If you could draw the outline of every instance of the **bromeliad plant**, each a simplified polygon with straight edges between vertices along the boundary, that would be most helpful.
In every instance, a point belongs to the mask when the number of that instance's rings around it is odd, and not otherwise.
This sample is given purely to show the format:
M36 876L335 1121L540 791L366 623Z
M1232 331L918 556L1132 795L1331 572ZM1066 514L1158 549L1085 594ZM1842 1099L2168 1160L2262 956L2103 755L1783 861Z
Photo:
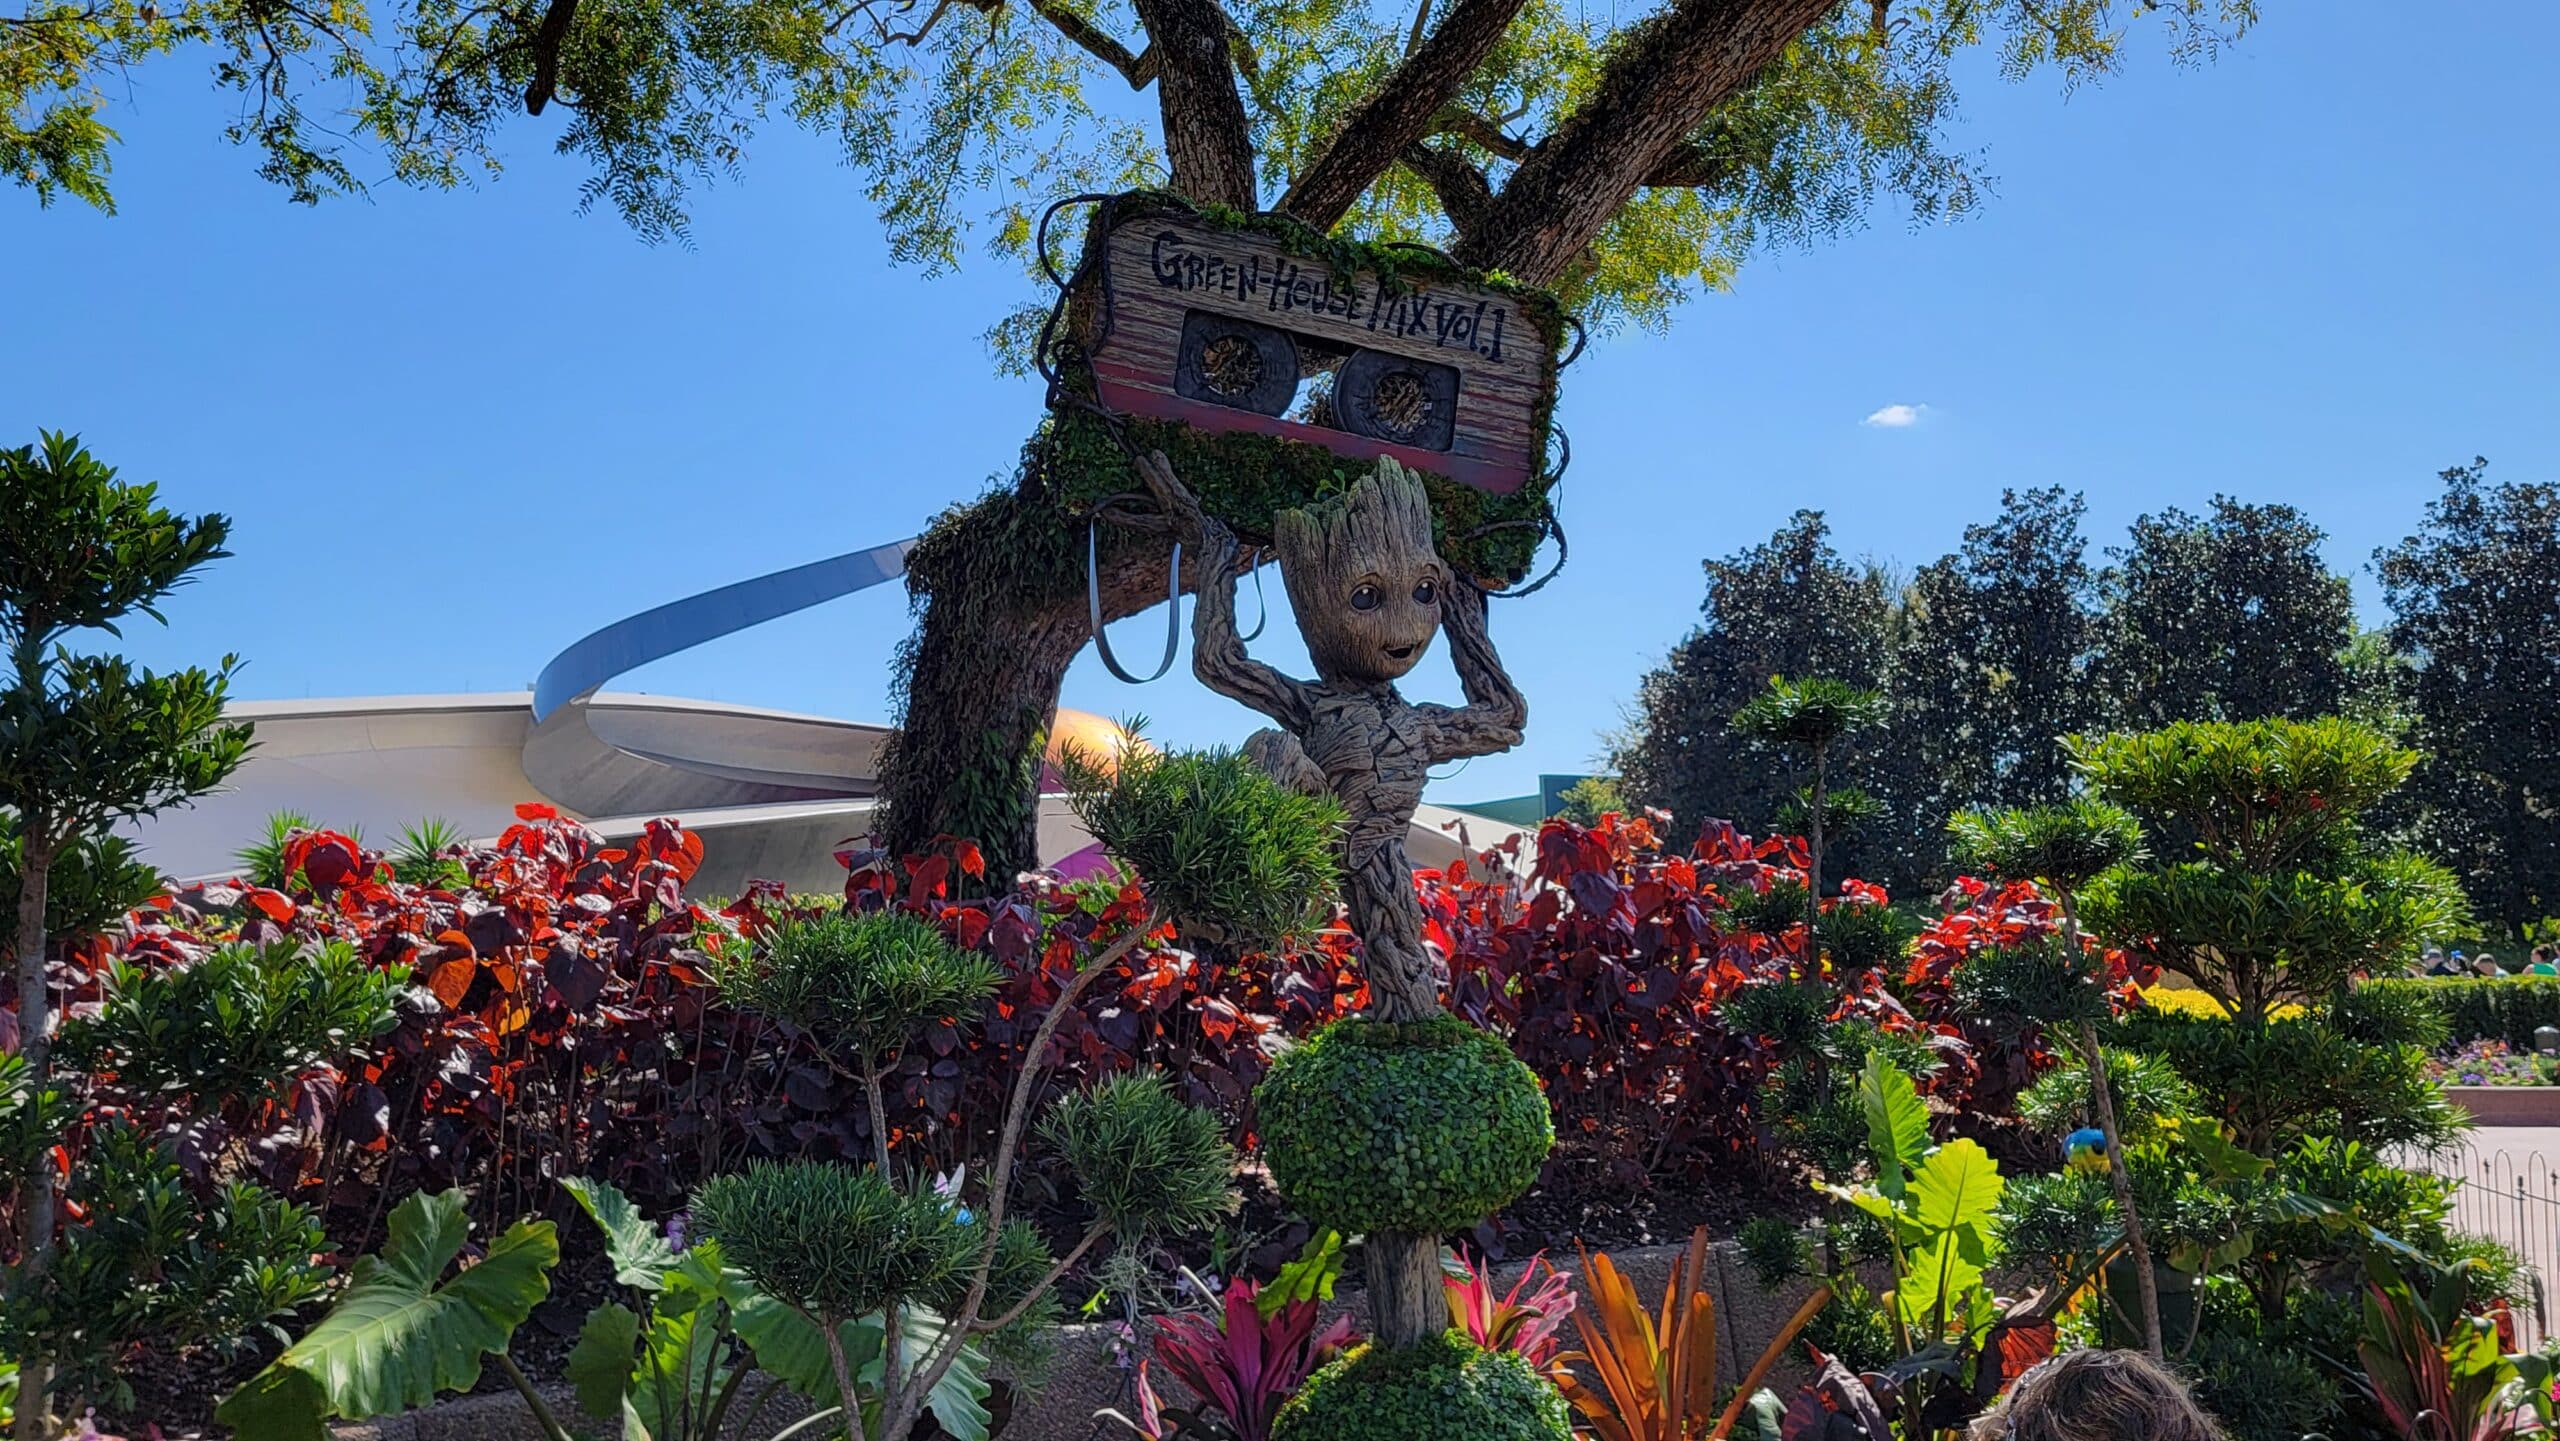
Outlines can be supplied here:
M867 1171L818 1161L759 1165L708 1183L696 1199L695 1221L757 1285L818 1328L854 1441L904 1441L917 1425L930 1394L977 1340L1043 1320L1053 1286L1108 1235L1123 1243L1204 1226L1231 1205L1235 1156L1215 1115L1184 1105L1157 1075L1124 1075L1050 1104L1036 1135L1063 1158L1095 1217L1070 1250L1053 1260L1036 1231L1005 1216L1055 1032L1087 987L1172 924L1226 938L1283 936L1315 919L1338 808L1283 790L1248 759L1228 752L1161 755L1130 745L1109 766L1075 756L1066 765L1077 811L1109 851L1142 880L1104 914L1118 935L1077 964L1033 1033L1006 1106L981 1205L965 1210L926 1185L890 1174L883 1136ZM790 1015L843 1037L868 1075L895 1036L964 1023L995 981L985 965L926 930L852 921L768 946L750 968L730 972L740 1000L790 1006ZM865 1408L843 1324L876 1314L883 1336L876 1404ZM912 1337L907 1319L928 1312L935 1320L929 1340Z
M1830 1286L1818 1284L1719 1403L1718 1323L1712 1297L1704 1288L1709 1233L1701 1225L1672 1269L1656 1321L1606 1253L1582 1259L1592 1305L1571 1312L1581 1348L1560 1358L1567 1371L1560 1385L1583 1433L1603 1441L1724 1441L1748 1420L1750 1436L1767 1435L1779 1412L1778 1399L1760 1386L1807 1325L1833 1299Z
M1454 1327L1483 1349L1514 1351L1561 1384L1565 1325L1576 1315L1577 1303L1570 1274L1551 1265L1542 1255L1533 1258L1507 1291L1497 1292L1489 1265L1468 1259L1463 1253L1452 1253L1444 1259L1443 1288Z
M2551 1434L2555 1424L2553 1357L2539 1353L2505 1354L2497 1321L2482 1311L2486 1299L2475 1290L2476 1264L2435 1265L2415 1256L2390 1256L2378 1250L2368 1257L2362 1333L2357 1347L2366 1390L2402 1441L2492 1441L2496 1438Z
M1268 1441L1279 1409L1312 1374L1356 1341L1349 1317L1319 1326L1320 1303L1313 1292L1292 1296L1286 1278L1266 1288L1244 1278L1227 1284L1214 1317L1185 1313L1161 1319L1152 1359L1141 1363L1135 1385L1136 1417L1104 1412L1149 1441L1178 1437L1209 1441ZM1195 1396L1196 1406L1167 1406L1153 1384L1151 1367L1159 1362Z

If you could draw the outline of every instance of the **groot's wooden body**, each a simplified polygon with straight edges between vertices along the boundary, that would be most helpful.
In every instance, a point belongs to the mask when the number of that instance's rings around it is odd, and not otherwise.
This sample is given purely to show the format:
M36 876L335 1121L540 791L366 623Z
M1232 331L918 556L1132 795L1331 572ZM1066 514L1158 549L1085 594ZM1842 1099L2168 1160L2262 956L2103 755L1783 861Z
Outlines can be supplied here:
M1348 815L1342 854L1345 899L1362 945L1372 1016L1387 1021L1413 1021L1439 1013L1438 978L1427 947L1404 840L1432 765L1518 745L1526 717L1525 700L1504 671L1486 633L1483 594L1452 573L1433 548L1430 511L1420 483L1389 458L1337 502L1275 517L1274 547L1318 680L1298 681L1249 658L1234 624L1238 546L1225 527L1207 515L1159 456L1140 468L1195 555L1194 669L1204 683L1278 721L1247 747L1283 783L1338 798ZM1436 1237L1372 1236L1367 1249L1373 1320L1382 1339L1404 1345L1446 1329ZM1394 686L1445 629L1468 704L1461 707L1408 703Z

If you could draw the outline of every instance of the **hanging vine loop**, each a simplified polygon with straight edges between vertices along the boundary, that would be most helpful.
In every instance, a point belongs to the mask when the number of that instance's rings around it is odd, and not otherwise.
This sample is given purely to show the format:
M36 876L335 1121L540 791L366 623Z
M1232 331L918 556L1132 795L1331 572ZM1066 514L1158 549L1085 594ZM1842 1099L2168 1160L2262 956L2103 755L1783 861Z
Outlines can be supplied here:
M1256 595L1258 615L1257 623L1251 631L1238 636L1239 643L1250 643L1261 635L1269 620L1269 609L1262 576L1262 571L1266 558L1260 550L1252 551L1252 563L1248 571L1253 580Z
M1167 675L1175 660L1179 644L1182 545L1178 538L1174 541L1169 569L1168 617L1163 655L1158 666L1144 677L1133 675L1119 663L1108 641L1104 620L1098 564L1098 520L1088 520L1088 596L1091 631L1099 656L1108 670L1121 681L1134 685L1150 683Z

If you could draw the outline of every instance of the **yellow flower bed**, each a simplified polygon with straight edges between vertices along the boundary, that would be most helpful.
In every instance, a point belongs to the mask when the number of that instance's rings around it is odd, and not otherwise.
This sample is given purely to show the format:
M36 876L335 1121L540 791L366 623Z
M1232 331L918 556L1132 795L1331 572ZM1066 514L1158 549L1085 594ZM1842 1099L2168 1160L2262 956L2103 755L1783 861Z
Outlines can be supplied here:
M2221 1002L2207 992L2190 987L2172 987L2156 985L2141 990L2143 1003L2152 1009L2170 1014L2207 1019L2228 1019L2231 1013ZM2271 1020L2282 1020L2303 1015L2305 1007L2288 1002L2273 1008L2269 1014Z

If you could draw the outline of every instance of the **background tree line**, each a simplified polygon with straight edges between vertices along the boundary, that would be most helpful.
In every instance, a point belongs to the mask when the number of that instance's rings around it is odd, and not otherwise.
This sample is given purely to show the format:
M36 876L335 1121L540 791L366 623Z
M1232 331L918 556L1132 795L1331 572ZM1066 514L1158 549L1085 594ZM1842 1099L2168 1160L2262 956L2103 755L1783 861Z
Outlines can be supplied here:
M2322 529L2297 507L2217 497L2202 515L2174 508L2141 517L2093 562L2082 497L2055 487L2004 492L1999 514L1966 528L1958 549L1907 574L1838 553L1822 512L1800 511L1765 542L1706 562L1701 622L1644 681L1608 753L1630 800L1670 809L1682 831L1714 816L1753 826L1785 825L1801 810L1789 769L1729 722L1775 675L1832 677L1883 693L1890 721L1863 737L1842 772L1856 792L1835 809L1834 873L1869 877L1914 900L1951 878L1947 818L1966 807L2049 805L2072 790L2059 736L2172 722L2345 714L2379 724L2425 752L2422 768L2385 823L2459 871L2482 920L2512 929L2560 913L2560 485L2488 481L2483 460L2442 472L2443 490L2415 532L2372 558L2391 617L2375 630L2359 625L2348 580L2321 557Z

